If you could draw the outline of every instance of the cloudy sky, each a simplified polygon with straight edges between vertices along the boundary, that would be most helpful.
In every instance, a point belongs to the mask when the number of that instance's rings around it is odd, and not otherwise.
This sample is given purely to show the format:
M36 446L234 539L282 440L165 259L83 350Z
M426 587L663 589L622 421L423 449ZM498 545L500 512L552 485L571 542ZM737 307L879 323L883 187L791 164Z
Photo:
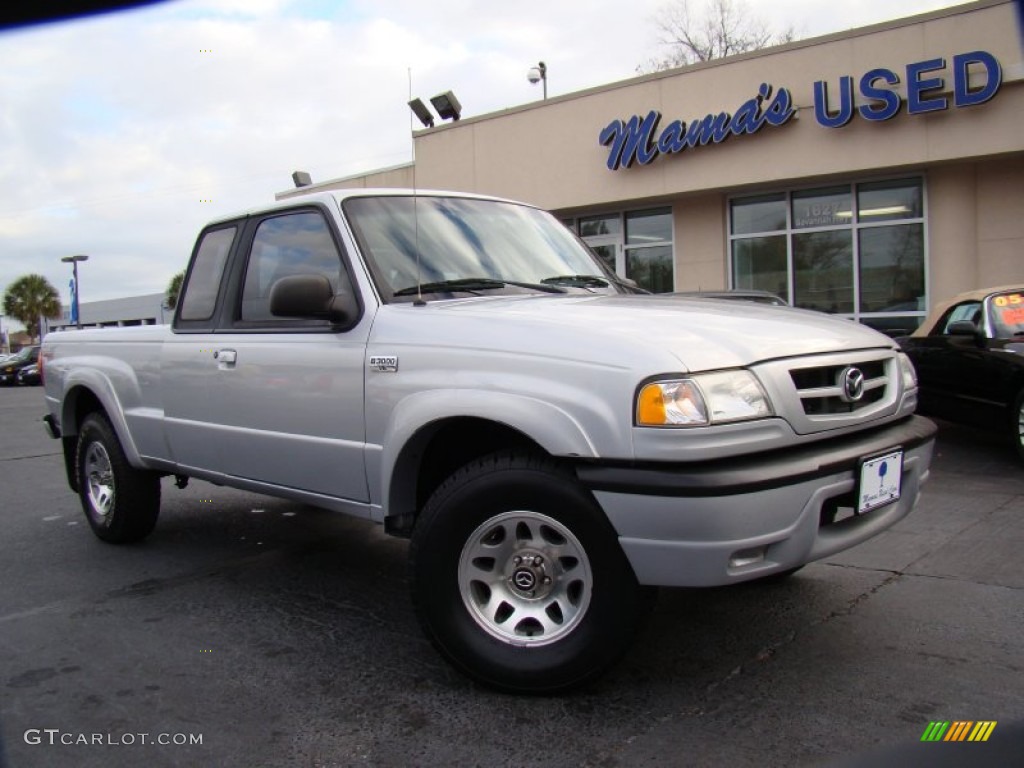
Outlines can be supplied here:
M634 77L637 65L658 53L653 17L664 0L545 0L533 4L454 0L175 0L127 12L0 32L0 295L15 278L32 271L47 276L67 303L70 268L59 258L83 252L91 257L81 268L82 302L163 291L172 275L185 267L196 232L208 218L271 201L275 192L291 187L291 172L301 168L320 181L406 162L411 158L409 89L425 98L450 88L456 92L468 117L539 99L541 90L527 81L526 70L542 58L549 67L549 96ZM811 0L750 1L747 5L775 28L792 26L800 37L811 37L957 4L948 0L848 0L842 4Z

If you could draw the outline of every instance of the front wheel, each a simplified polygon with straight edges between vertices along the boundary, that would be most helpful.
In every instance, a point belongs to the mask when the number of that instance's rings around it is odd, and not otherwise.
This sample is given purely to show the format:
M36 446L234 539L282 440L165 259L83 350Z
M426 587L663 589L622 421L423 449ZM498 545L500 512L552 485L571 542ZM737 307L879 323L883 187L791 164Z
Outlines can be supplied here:
M1010 434L1013 440L1019 458L1024 462L1024 389L1022 389L1015 399L1010 416Z
M108 419L100 413L92 413L85 418L81 426L76 454L76 465L79 493L84 513L94 534L102 540L113 543L128 543L142 540L153 530L159 513L160 497L160 480L156 473L135 469L129 464L115 432Z
M603 512L572 475L547 458L505 452L473 461L450 478L432 495L414 529L410 551L413 597L420 623L436 647L455 666L483 684L512 692L549 693L576 687L596 678L626 650L650 600L648 591L640 587Z

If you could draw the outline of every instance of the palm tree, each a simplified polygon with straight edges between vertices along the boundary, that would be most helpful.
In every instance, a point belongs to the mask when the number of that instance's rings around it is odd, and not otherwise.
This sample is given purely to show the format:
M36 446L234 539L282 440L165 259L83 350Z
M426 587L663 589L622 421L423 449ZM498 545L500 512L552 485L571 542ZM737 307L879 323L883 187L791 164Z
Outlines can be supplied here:
M52 318L60 316L62 308L58 291L43 275L29 274L19 278L8 286L3 299L3 313L20 321L26 328L34 343L40 336L40 317Z
M176 308L185 274L185 272L181 271L172 277L166 289L166 307L172 310Z

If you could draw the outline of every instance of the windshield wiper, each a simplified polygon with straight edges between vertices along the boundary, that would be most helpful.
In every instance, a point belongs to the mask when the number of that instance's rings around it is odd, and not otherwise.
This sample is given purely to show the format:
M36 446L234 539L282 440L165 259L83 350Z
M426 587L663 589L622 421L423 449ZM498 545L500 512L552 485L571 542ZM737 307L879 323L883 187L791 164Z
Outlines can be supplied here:
M403 296L416 295L420 293L432 293L452 291L470 291L496 289L508 286L512 286L536 290L548 293L566 293L565 289L556 286L500 279L484 278L463 278L425 283L419 286L413 285L394 292L393 296Z
M546 278L541 281L544 285L566 285L571 287L590 288L605 288L609 286L609 282L605 278L595 275L586 275L573 274L569 275L563 275Z

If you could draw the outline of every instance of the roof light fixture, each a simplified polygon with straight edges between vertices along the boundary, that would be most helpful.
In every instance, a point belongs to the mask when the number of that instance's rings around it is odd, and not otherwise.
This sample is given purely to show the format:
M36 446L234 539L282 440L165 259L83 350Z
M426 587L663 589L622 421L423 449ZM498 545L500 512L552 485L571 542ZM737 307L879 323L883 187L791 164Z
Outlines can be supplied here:
M407 103L414 114L426 128L430 128L434 127L434 118L428 107L418 98L414 98Z
M450 90L432 97L430 100L438 114L442 119L456 121L460 119L462 107L452 91Z

